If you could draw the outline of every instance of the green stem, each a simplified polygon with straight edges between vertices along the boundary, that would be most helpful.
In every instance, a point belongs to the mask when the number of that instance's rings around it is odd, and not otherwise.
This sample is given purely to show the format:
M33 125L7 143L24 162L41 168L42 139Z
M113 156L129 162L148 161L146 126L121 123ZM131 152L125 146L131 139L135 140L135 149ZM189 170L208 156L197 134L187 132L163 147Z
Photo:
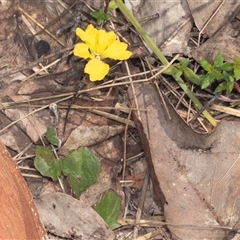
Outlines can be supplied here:
M135 28L139 34L141 36L151 49L157 56L164 66L168 64L168 61L162 53L149 36L136 19L121 0L115 0L119 8L125 16L131 23Z
M136 19L121 0L115 0L116 3L123 14L135 28L136 30L146 43L149 47L156 55L163 65L167 65L169 63L168 61L160 50L139 23ZM199 100L197 98L187 86L181 77L176 76L177 68L171 66L163 73L173 76L179 85L187 95L192 101L198 110L201 110L203 106ZM217 124L215 120L207 110L203 111L203 114L210 123L215 127Z

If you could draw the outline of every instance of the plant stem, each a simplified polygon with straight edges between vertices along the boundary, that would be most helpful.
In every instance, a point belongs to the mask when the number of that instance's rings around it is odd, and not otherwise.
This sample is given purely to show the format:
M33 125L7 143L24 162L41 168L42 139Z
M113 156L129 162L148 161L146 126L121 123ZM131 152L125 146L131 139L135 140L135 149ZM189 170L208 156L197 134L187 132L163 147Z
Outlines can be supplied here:
M160 50L142 27L133 15L128 9L122 1L123 0L115 0L116 3L123 14L131 23L135 28L136 30L146 43L149 47L156 55L163 65L166 65L170 63L168 61ZM181 77L175 75L177 71L177 68L170 66L164 73L172 76L187 95L192 101L198 110L201 110L203 106L196 96L195 96L185 83ZM207 110L203 111L203 114L210 123L215 127L217 124L215 120Z

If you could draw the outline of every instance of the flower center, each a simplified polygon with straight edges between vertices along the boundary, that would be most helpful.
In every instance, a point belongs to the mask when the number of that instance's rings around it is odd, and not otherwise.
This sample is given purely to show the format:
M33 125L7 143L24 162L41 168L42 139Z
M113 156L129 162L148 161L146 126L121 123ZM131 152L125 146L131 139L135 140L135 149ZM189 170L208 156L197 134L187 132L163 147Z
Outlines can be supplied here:
M92 53L94 54L94 58L99 59L97 60L101 60L100 54L96 53Z

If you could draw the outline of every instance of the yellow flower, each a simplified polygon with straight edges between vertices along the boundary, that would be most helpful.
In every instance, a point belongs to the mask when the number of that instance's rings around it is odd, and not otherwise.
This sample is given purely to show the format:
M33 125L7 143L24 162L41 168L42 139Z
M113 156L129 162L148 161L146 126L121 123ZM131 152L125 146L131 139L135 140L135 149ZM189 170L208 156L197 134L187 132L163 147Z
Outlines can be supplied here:
M127 44L119 41L116 37L115 33L113 31L107 32L104 30L95 29L91 23L84 32L81 28L76 28L76 35L85 43L77 43L74 48L73 52L75 56L86 59L90 59L86 65L84 71L89 74L91 82L92 81L102 80L106 76L110 69L109 65L101 61L106 58L111 58L115 60L125 60L129 58L132 54L131 52L127 50Z

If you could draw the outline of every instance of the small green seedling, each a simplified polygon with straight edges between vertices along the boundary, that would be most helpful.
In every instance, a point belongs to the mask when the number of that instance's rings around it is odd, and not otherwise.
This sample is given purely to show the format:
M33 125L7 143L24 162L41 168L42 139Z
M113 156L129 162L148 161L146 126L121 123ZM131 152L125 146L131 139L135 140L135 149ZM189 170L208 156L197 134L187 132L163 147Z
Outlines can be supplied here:
M215 88L215 92L220 92L224 91L228 94L232 92L234 86L234 82L240 80L240 61L239 57L235 57L232 63L224 61L224 57L223 53L219 53L216 57L212 66L208 61L202 58L199 62L201 66L206 72L205 74L197 75L188 67L189 59L185 59L181 60L176 64L173 65L178 69L175 74L176 77L184 75L186 79L195 84L201 87L201 89L205 89L210 86L214 83L217 83L217 87Z
M224 57L223 53L219 53L215 59L213 65L212 65L207 61L203 59L200 60L200 64L207 73L201 76L202 81L201 84L201 88L204 89L206 88L215 82L219 82L218 86L215 88L215 92L220 92L224 91L228 94L232 91L234 86L234 82L240 79L240 59L237 57L235 57L233 63L224 61Z
M95 11L91 12L90 13L91 16L96 19L97 23L99 26L102 25L103 22L110 19L110 15L107 13L105 13L101 8L99 11Z
M67 156L57 160L54 154L50 147L42 146L38 146L36 150L36 156L34 160L34 166L43 176L50 177L53 181L57 181L61 176L67 177L69 184L73 190L76 198L79 198L81 193L95 183L96 183L100 172L100 161L95 155L92 151L87 148L82 147L75 151L71 151ZM94 207L96 212L101 216L111 229L115 229L121 226L117 223L117 219L120 213L121 203L121 199L114 191L110 190L103 195L99 201ZM49 142L57 147L59 144L59 140L57 136L57 132L55 128L50 127L46 135Z
M76 198L79 198L81 193L82 192L92 185L97 182L98 177L100 170L100 161L90 149L82 147L75 151L71 151L67 156L59 160L55 156L52 151L50 147L42 146L37 146L35 159L34 160L34 166L43 176L50 177L53 181L57 181L60 176L66 176L72 189L73 189ZM51 129L47 135L48 138L50 135L50 142L55 145L58 145L58 141L56 139L55 130Z

